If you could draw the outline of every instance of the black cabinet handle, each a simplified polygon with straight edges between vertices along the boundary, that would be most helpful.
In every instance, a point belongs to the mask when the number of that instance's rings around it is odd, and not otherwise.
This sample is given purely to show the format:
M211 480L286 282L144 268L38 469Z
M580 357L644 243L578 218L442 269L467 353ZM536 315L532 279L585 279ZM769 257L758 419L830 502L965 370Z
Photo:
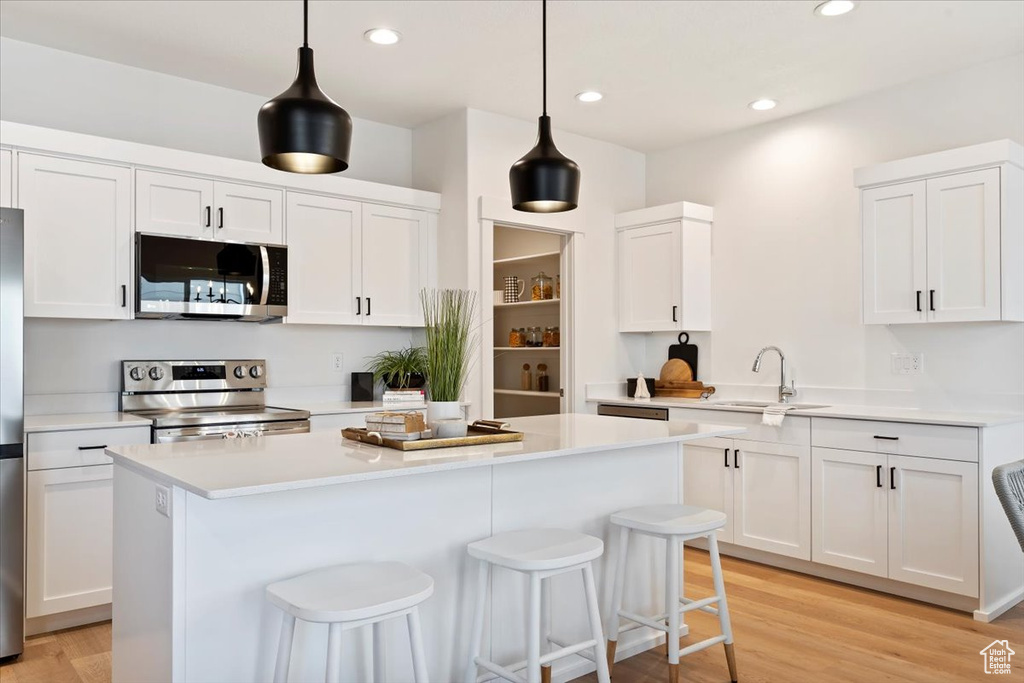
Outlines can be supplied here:
M82 446L78 446L78 450L82 451L91 450L95 450L106 449L108 445L104 444L102 445Z
M895 473L896 467L890 467L890 489L894 490L896 489L895 480Z
M223 207L218 207L218 229L222 229L224 226L224 212Z
M356 297L357 307L356 315L361 315L361 297Z
M367 296L367 310L366 315L369 316L371 315L371 298Z
M922 291L917 289L916 294L916 312L922 312L921 303L921 299Z
M734 465L733 465L735 469L739 469L740 468L739 463L739 458L740 452L737 448L734 452L734 456L733 459Z
M898 441L899 437L888 436L878 435L874 435L873 438L876 439L881 440Z
M930 311L936 311L935 307L934 298L936 290L932 289L933 290L929 290L929 307Z
M876 486L879 488L883 488L882 477L882 465L876 465Z
M211 206L205 206L205 227L211 227L212 216L211 215L212 211Z
M677 317L677 312L678 306L674 305L673 304L672 311L672 321L674 322L678 322Z
M127 286L124 284L121 285L122 302L121 306L122 308L126 307L127 303L126 299L127 293Z
M726 448L728 449L724 449L724 465L727 469L729 466L729 455L730 449Z

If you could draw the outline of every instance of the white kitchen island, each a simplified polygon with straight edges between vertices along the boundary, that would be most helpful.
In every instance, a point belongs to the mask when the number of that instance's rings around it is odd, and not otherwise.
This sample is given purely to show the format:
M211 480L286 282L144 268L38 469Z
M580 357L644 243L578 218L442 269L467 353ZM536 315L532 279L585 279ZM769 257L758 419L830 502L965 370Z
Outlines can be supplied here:
M572 414L514 419L513 428L526 433L522 442L405 453L344 440L338 433L121 447L108 450L114 462L113 680L117 683L152 681L228 682L271 680L282 614L263 599L266 584L327 565L370 560L396 560L415 566L435 578L435 593L421 608L431 681L455 681L466 663L476 571L464 548L468 543L501 531L534 527L565 527L605 538L606 552L596 568L602 611L607 611L614 554L609 543L608 514L628 506L679 501L684 441L741 433L742 427L639 420ZM491 609L484 643L494 661L512 663L525 654L524 582L520 575L498 569L492 578ZM655 613L663 611L664 545L642 537L631 546L625 609ZM586 612L580 577L568 575L552 578L552 633L558 640L575 642L586 638ZM298 622L290 681L323 681L326 656L326 626ZM387 681L413 680L404 620L386 624ZM369 633L349 631L343 643L344 681L370 681ZM656 645L657 633L642 629L623 635L618 649L622 658ZM593 670L592 663L575 655L555 664L555 680L565 680Z

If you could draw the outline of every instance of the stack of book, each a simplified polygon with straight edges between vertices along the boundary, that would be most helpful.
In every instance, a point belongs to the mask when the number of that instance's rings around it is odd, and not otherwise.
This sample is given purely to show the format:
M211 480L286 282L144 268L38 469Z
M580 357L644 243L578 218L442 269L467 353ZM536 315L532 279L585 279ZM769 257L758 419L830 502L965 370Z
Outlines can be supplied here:
M384 409L407 406L420 407L425 403L425 393L423 389L386 389L382 398Z
M415 412L385 412L368 414L365 419L367 430L372 433L379 433L382 437L397 440L415 440L421 438L426 429L423 413Z

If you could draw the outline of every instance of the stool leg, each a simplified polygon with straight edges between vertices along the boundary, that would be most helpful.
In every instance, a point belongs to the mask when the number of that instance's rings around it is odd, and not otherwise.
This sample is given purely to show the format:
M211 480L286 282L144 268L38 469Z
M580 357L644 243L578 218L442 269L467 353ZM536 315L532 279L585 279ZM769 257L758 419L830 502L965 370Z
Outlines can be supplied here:
M414 607L407 615L407 620L412 654L415 683L428 683L428 677L424 647L420 623L418 608Z
M680 542L678 536L669 536L667 540L666 557L666 604L668 632L667 637L667 642L669 669L669 683L678 683L679 675L678 666L679 662L680 618L680 605L679 601L680 587Z
M343 631L341 623L329 623L328 647L326 675L325 677L326 683L340 683L341 679L341 663L342 635Z
M286 613L283 616L274 675L274 683L286 683L288 675L293 639L295 623L295 617L290 614Z
M610 673L614 664L619 624L619 612L622 606L629 537L630 530L622 525L619 529L619 543L613 589L612 605L607 627L607 664Z
M709 536L709 551L713 574L713 581L718 600L717 606L721 630L726 637L724 645L731 681L734 683L738 680L734 652L734 643L721 563L717 541L716 533L712 532Z
M374 622L372 626L373 669L373 675L374 683L386 683L387 679L386 666L386 647L384 637L383 622Z
M481 654L482 639L490 570L490 563L480 560L479 565L478 580L476 602L467 665L463 679L464 683L475 683L477 676L477 666L474 660Z
M540 650L541 630L540 626L541 582L540 574L536 572L529 572L529 605L527 643L527 683L540 683Z
M595 583L591 564L588 563L582 567L589 619L592 636L595 642L594 651L594 656L597 669L597 676L599 683L610 683L610 672L604 649L604 640L602 632L600 615Z
M551 634L551 578L541 580L541 630L542 648L545 653L550 653L553 649L549 639ZM551 664L541 666L541 683L551 683Z

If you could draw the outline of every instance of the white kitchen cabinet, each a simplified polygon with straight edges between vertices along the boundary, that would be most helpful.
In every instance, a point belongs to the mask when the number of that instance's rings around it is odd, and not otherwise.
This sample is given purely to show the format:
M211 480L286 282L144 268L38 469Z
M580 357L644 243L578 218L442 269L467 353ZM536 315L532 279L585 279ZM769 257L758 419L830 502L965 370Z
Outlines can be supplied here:
M624 213L616 216L619 306L619 328L621 332L688 331L711 330L711 223L713 211L710 207L681 202L674 204Z
M109 603L111 599L113 518L112 465L29 471L26 477L26 617L31 618Z
M684 443L683 474L684 504L725 512L728 518L726 526L718 532L717 539L723 542L733 542L733 473L731 457L734 448L732 439L716 438Z
M330 197L288 192L286 206L288 224L289 292L289 306L288 323L341 324L362 324L362 318L357 301L362 295L362 207L360 203Z
M224 182L190 175L140 170L136 174L136 231L141 232L228 241L279 244L284 243L283 192L279 189L245 184Z
M748 547L806 560L811 560L811 468L809 447L775 443L735 441L733 454L734 498L733 543Z
M889 494L889 577L896 580L974 597L979 595L978 529L978 466L971 463L905 456L889 455L888 462L891 477Z
M434 216L430 212L397 207L363 204L362 212L361 267L362 278L360 310L364 325L403 326L421 326L423 321L420 293L421 289L432 286L432 265L436 248L432 237Z
M888 479L887 456L883 454L826 448L812 448L812 561L881 577L888 576Z
M1007 140L896 161L857 170L855 177L861 192L863 252L863 319L866 324L1024 320L1024 169L1024 149Z
M0 149L0 207L13 207L13 152L8 149Z
M30 317L51 317L125 319L132 317L130 303L133 289L130 276L132 245L131 222L131 173L127 167L49 156L21 153L18 157L18 204L25 212L25 316Z

